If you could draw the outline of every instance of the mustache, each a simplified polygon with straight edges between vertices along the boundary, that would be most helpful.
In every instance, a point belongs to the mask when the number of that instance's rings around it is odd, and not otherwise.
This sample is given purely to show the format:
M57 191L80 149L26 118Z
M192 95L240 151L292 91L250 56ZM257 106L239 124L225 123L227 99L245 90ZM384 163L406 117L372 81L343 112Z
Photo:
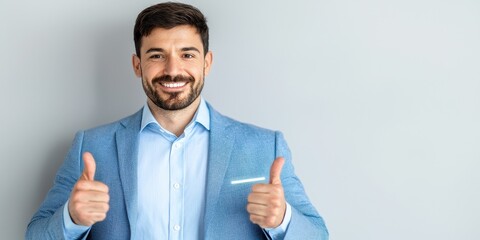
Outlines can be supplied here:
M157 77L152 80L152 84L154 84L162 82L193 82L195 81L193 77L189 76L178 75L173 77L170 75L163 75L158 77Z

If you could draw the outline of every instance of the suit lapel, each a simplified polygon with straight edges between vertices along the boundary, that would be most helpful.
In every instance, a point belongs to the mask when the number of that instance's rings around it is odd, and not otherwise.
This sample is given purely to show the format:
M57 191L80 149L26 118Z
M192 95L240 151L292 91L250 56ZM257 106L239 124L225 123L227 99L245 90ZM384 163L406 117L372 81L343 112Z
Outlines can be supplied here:
M134 234L136 229L137 209L137 173L138 139L138 134L140 130L142 110L120 122L124 126L118 130L116 134L116 138L120 177L123 190L126 207L130 228L131 238Z
M224 184L224 178L228 167L235 138L234 129L234 125L231 125L231 121L214 110L211 106L207 104L210 111L210 132L208 156L207 170L205 222L205 234L207 235L209 226L214 215L222 185ZM127 213L130 226L131 237L135 236L137 213L137 176L138 138L141 124L142 110L121 121L122 127L116 132L116 138L120 177L123 190Z
M209 105L208 105L210 112L210 131L209 146L207 172L206 193L205 226L205 233L208 237L208 229L215 212L216 206L227 169L230 159L230 157L234 142L233 125L230 125L228 118L224 117L217 112Z

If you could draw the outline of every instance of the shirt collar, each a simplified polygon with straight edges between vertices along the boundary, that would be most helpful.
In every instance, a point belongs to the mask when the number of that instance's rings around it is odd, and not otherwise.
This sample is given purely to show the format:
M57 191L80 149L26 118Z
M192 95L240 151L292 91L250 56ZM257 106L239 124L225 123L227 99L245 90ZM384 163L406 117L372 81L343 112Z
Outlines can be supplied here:
M210 130L210 118L209 109L207 105L205 100L201 96L201 100L198 108L191 122L186 126L185 131L187 131L191 129L195 124L196 123L198 123L203 126L206 130ZM143 108L141 127L140 132L141 132L148 126L152 124L155 125L162 131L169 132L163 128L157 121L154 117L147 103L146 102Z

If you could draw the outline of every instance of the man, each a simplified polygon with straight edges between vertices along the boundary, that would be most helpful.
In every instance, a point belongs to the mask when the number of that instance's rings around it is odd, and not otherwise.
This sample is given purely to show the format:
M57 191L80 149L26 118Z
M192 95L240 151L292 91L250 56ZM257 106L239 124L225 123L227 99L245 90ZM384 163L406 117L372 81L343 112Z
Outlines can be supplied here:
M205 78L211 67L213 55L208 49L208 27L202 13L192 6L179 3L162 3L150 7L141 12L137 18L134 30L134 37L136 52L131 59L135 73L141 80L148 100L143 109L129 117L113 123L77 133L73 145L56 177L54 185L27 228L26 239L33 239L328 239L328 234L323 221L309 201L300 182L294 173L287 145L280 133L241 123L221 115L200 97Z

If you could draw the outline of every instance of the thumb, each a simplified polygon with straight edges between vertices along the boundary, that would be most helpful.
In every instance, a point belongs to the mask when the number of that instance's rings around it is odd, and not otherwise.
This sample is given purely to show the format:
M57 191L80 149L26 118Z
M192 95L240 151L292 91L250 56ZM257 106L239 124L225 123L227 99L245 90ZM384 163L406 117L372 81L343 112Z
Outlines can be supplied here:
M283 157L277 157L272 164L270 171L270 184L274 184L278 185L281 184L281 178L280 180L281 171L285 161Z
M84 168L81 178L85 180L93 181L96 169L96 165L95 160L93 156L90 152L86 152L83 154Z

